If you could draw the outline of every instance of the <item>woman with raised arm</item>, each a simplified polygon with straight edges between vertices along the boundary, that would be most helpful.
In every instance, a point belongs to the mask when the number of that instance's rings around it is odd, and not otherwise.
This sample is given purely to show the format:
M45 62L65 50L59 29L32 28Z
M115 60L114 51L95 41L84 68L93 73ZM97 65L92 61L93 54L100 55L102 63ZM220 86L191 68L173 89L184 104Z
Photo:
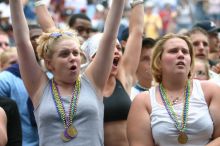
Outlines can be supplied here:
M194 56L193 47L188 37L174 34L167 34L157 42L153 50L151 66L153 76L156 83L158 84L150 88L149 92L144 92L137 95L132 103L128 118L128 138L130 146L196 146L194 145L203 146L220 146L220 118L219 114L220 96L220 87L216 84L212 82L195 80L191 79L192 72L194 67Z
M127 43L125 49L123 56L122 51L119 41L116 45L116 48L114 54L114 59L111 72L104 89L104 142L105 146L128 146L127 133L126 134L127 122L127 118L131 103L130 94L131 88L134 84L135 76L139 61L141 50L142 44L143 28L144 22L143 17L144 19L144 15L143 0L134 0L131 4L132 6L130 19L129 24L129 35ZM102 43L102 35L98 34L93 36L82 44L82 49L84 50L86 55L92 63L96 57L96 52L99 43Z
M44 59L45 61L46 68L53 73L53 79L49 80L47 76L38 64L35 57L33 48L30 42L28 28L24 15L21 0L10 0L11 13L12 17L12 23L19 59L20 68L22 77L35 109L35 116L38 128L39 136L40 146L47 145L45 146L65 145L63 146L75 145L82 146L86 145L99 146L103 145L104 141L103 134L103 96L104 86L108 78L112 64L115 41L117 37L118 27L124 6L125 0L114 0L106 21L104 33L99 48L93 61L86 69L84 73L80 75L80 44L75 32L71 30L52 29L46 33L41 35L38 41L38 46L37 50L40 58Z

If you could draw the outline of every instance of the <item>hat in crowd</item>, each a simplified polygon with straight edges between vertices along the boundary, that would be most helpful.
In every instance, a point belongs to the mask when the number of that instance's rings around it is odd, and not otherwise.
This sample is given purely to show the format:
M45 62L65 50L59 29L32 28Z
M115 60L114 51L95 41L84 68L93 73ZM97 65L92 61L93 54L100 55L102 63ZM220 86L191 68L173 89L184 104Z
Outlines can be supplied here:
M129 36L129 28L127 26L122 32L121 36L120 41L127 41L127 40Z
M92 36L88 39L82 44L81 49L85 55L87 59L87 60L91 61L91 58L93 58L97 51L100 43L101 41L101 39L103 35L103 33L98 33ZM118 39L117 42L119 43Z
M92 36L83 43L81 47L82 50L85 54L88 60L90 60L96 53L99 46L99 44L101 40L103 33L98 33Z
M217 27L215 23L212 21L199 21L201 22L197 22L193 27L199 27L207 31L208 32L220 32L220 27Z

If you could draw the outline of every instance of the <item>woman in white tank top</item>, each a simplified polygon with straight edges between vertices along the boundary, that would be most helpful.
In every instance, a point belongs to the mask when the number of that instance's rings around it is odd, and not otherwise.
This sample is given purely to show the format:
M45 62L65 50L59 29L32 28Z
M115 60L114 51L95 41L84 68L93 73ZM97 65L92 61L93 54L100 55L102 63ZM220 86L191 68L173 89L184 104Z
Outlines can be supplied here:
M172 34L168 34L161 38L157 43L153 51L151 67L154 79L157 84L147 92L140 93L133 102L128 117L128 127L127 132L130 146L220 146L220 117L218 113L218 108L220 104L220 87L216 84L209 81L205 81L191 80L191 73L194 67L194 54L192 44L186 36Z

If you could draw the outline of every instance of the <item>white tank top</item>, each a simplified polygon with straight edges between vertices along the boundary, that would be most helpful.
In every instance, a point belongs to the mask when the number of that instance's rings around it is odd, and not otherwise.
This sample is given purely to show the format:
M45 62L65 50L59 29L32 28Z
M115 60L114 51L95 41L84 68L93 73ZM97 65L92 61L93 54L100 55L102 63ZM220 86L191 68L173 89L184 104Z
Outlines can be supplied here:
M152 133L155 144L155 145L160 146L203 146L207 144L210 140L213 132L213 122L209 113L209 111L201 86L200 82L197 80L193 80L193 88L192 93L190 97L189 110L188 115L187 128L186 133L188 137L188 142L185 144L179 144L177 139L178 137L178 130L176 129L174 121L172 120L164 106L160 104L156 101L156 90L158 87L153 87L149 89L150 98L152 109L152 113L150 114L151 122ZM175 112L176 112L178 119L179 122L181 122L183 103L181 103L173 106Z

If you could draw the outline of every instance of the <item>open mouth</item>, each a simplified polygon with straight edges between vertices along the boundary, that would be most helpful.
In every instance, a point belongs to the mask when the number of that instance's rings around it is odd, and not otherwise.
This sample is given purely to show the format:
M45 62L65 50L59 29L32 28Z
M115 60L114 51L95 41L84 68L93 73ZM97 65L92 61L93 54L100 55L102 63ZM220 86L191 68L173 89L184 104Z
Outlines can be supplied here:
M117 56L115 59L114 57L113 64L114 66L118 66L119 60L119 58Z
M70 67L71 72L72 71L75 71L77 67L74 65Z
M178 62L177 65L183 65L184 66L185 65L184 62Z

